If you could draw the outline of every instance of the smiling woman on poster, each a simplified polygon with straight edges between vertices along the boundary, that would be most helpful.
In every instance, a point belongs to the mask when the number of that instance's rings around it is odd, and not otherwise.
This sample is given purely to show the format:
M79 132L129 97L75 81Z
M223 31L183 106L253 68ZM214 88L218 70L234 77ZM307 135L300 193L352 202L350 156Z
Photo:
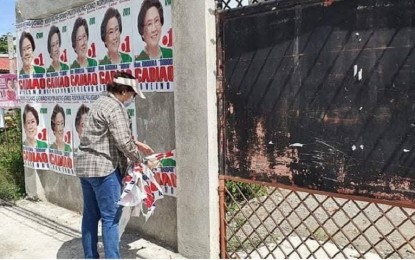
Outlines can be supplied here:
M75 129L78 135L79 141L81 138L81 136L83 132L84 122L85 124L85 119L90 109L84 104L82 104L78 109L75 119ZM78 147L77 147L73 150L76 151L77 151Z
M7 85L6 96L7 100L11 101L15 101L16 99L16 93L14 89L13 88L13 83L11 78L8 78L7 81Z
M139 55L135 57L135 61L155 59L166 58L172 58L172 49L168 48L161 47L159 44L161 38L162 32L162 27L164 23L164 19L163 8L159 0L144 0L141 6L137 21L138 31L146 45L145 46L143 51Z
M34 58L35 44L33 37L29 32L23 32L21 35L19 42L19 48L20 54L22 61L22 69L20 70L20 74L22 75L26 74L41 73L45 73L45 69L41 67L32 64Z
M122 25L121 16L118 10L113 8L108 8L103 18L100 29L101 33L101 38L104 44L107 49L107 54L99 61L99 65L126 63L132 62L132 57L125 53L119 51L120 42L120 38L122 31Z
M31 105L27 104L24 108L23 115L23 124L26 137L24 141L23 142L23 146L26 146L34 148L47 148L47 143L36 139L39 122L39 118L37 110L33 107Z
M64 132L65 126L65 115L64 110L61 106L57 104L54 108L52 112L51 121L51 128L55 137L55 142L49 146L51 149L55 149L61 151L67 152L71 152L72 150L70 145L66 143L65 144L64 138L65 130Z
M53 25L49 30L47 46L48 51L51 58L52 59L51 64L47 70L47 72L56 72L69 70L69 66L67 64L60 62L60 53L61 39L61 35L60 31L58 27Z
M97 60L87 57L88 46L89 32L87 21L83 17L78 17L75 21L73 29L71 36L72 46L74 50L78 57L75 59L70 67L71 69L91 67L97 66Z

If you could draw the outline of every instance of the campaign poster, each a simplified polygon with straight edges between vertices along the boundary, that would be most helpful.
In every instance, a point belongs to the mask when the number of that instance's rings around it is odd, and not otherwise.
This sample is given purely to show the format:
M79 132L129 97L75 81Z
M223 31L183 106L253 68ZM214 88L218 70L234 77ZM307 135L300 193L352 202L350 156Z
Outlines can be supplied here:
M21 112L23 129L22 136L23 140L22 145L24 166L29 168L38 169L49 169L49 163L48 154L49 150L48 143L48 133L45 120L47 113L47 107L41 104L35 103L33 104L25 104L22 108Z
M71 40L72 44L70 68L71 80L71 93L75 94L89 92L101 92L106 89L99 85L97 70L98 65L97 54L97 44L99 32L98 18L95 14L96 8L96 3L94 2L72 10L69 17L69 29L71 32ZM85 87L92 87L89 89Z
M96 16L99 17L100 34L98 35L97 50L99 54L99 72L100 84L106 84L111 81L113 74L117 71L126 71L132 74L131 70L133 59L133 54L131 45L132 29L131 0L126 0L120 1L97 2L97 7Z
M32 97L40 94L40 90L44 90L46 86L45 83L45 56L44 37L44 33L43 20L30 20L17 27L18 47L18 55L17 60L19 75L19 84L25 96Z
M49 168L56 172L70 175L74 175L73 154L73 131L71 122L73 121L73 108L68 104L61 104L57 103L55 104L51 104L47 106L47 111L46 115L49 120L45 120L48 122L47 129L49 136L48 140L49 150Z
M19 89L18 82L15 74L1 74L0 77L0 108L13 108L18 107L20 106L19 101L18 91Z
M94 102L102 93L117 71L127 71L136 77L143 92L173 92L173 39L171 24L171 1L119 0L99 0L38 20L28 20L16 25L17 31L18 75L16 80L9 86L8 78L0 79L0 102L6 102L7 90L11 87L16 92L16 99L20 98L20 106L29 110L22 114L36 119L23 123L24 139L25 165L36 169L46 169L65 174L74 174L73 163L73 154L78 148L86 114ZM175 177L168 177L175 171L170 166L164 166L169 168L159 168L160 179L165 181L172 195L175 187ZM133 135L137 134L135 103L126 107Z
M46 81L46 93L43 93L50 97L47 102L53 100L52 96L65 94L66 95L70 94L69 90L70 84L69 65L70 57L69 53L72 48L71 41L71 35L68 29L68 25L67 12L64 12L45 19L44 26L45 37L44 38L43 45L45 49Z
M132 24L133 31L132 36L132 47L134 54L133 75L137 78L140 83L140 87L143 92L170 92L174 90L173 65L173 37L171 13L171 1L156 1L156 5L149 1L137 0L133 0L131 10L133 19Z
M160 165L152 170L154 174L154 177L162 189L164 195L175 197L177 196L176 191L177 187L176 176L176 163L175 156L171 156L173 157L163 159L160 161ZM175 150L171 151L174 155L176 154ZM157 193L159 191L154 190L153 193Z
M86 117L90 109L90 104L88 103L83 103L81 104L74 104L70 107L72 107L73 117L74 118L72 127L72 131L73 135L72 134L73 145L73 149L75 153L78 149L80 142L80 136L82 135Z

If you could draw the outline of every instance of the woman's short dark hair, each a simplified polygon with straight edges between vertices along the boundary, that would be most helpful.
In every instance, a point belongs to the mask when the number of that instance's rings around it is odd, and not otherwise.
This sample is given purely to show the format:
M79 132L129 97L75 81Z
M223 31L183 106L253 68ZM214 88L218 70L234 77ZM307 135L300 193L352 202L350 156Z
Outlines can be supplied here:
M78 131L78 128L80 124L81 119L83 115L88 113L90 109L90 108L83 104L78 108L77 114L76 112L75 123L75 130Z
M61 45L61 35L60 31L58 27L54 25L53 24L50 28L48 35L47 48L50 55L51 51L51 40L52 36L56 33L58 34L59 42L59 48Z
M156 7L159 13L161 25L165 24L164 23L164 19L163 8L159 0L144 0L141 6L138 16L137 21L138 31L144 41L143 37L145 22L145 17L148 10L152 7Z
M86 19L82 18L83 17L78 17L75 22L74 25L71 36L72 46L75 51L76 41L76 37L77 31L79 27L84 26L86 34L87 34L87 39L89 39L89 32L88 25Z
M35 44L33 36L28 32L26 32L24 31L21 35L20 39L19 40L19 48L21 56L22 54L22 49L23 41L26 37L29 40L32 46L32 49L34 52L35 48Z
M107 91L114 94L120 94L124 92L134 92L134 90L131 86L127 85L120 84L112 82L111 82L107 84ZM114 78L122 77L125 78L134 79L136 78L129 73L127 72L121 72L119 71L114 74Z
M118 22L119 28L120 33L122 33L122 25L121 16L118 10L112 7L108 9L107 10L103 18L101 25L101 38L104 43L105 43L106 33L106 27L108 23L109 20L114 17L116 18Z
M39 125L39 118L37 110L35 108L28 104L26 104L24 108L23 115L23 123L26 124L26 117L27 113L31 112L34 116L36 121L36 124Z
M52 131L55 131L55 120L58 113L61 113L63 117L64 121L64 127L65 125L65 115L64 110L58 103L54 108L52 112L51 119L51 127Z

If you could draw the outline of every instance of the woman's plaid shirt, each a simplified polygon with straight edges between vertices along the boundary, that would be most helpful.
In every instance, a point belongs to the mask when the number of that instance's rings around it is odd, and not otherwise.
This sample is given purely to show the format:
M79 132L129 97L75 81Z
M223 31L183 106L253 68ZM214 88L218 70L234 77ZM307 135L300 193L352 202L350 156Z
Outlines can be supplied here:
M78 151L74 154L74 163L77 176L82 177L101 177L110 175L118 166L122 174L125 172L128 158L133 161L141 161L139 151L132 138L131 121L124 106L113 94L106 92L99 97L93 104L86 117Z

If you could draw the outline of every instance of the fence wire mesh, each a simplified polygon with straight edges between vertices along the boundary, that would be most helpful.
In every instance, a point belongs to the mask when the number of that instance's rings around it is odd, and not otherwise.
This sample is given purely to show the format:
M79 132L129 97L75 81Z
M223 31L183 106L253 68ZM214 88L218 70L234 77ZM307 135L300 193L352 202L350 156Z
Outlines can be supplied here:
M316 194L284 188L260 185L253 182L226 176L221 176L220 186L221 206L221 258L360 258L415 258L415 209L356 200Z

